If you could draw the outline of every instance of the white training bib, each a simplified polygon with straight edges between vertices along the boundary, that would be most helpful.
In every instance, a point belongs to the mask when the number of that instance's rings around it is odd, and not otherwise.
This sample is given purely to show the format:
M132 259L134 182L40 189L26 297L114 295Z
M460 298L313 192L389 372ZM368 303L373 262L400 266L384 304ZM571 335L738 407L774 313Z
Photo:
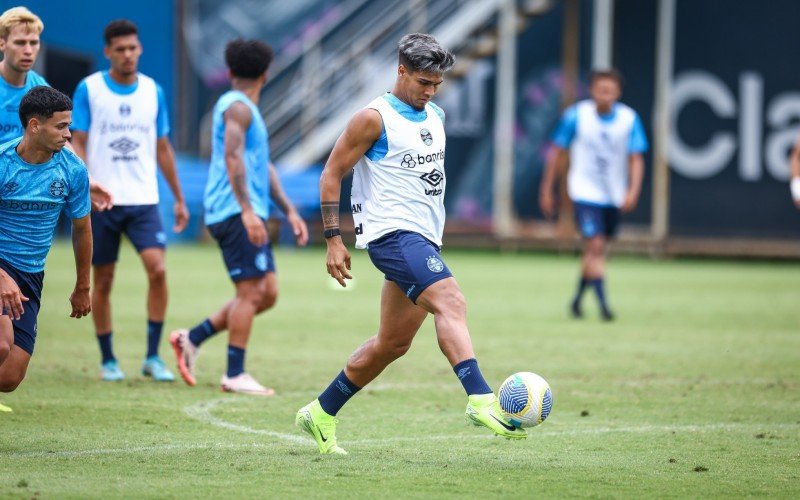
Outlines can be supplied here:
M131 94L121 95L112 91L105 82L101 72L96 72L85 79L88 95L91 120L88 133L87 156L87 166L92 177L107 188L113 195L115 206L157 204L159 200L156 170L156 162L158 98L156 82L139 72L137 89Z
M630 140L636 117L635 112L629 107L621 103L616 104L614 117L610 122L603 121L597 113L596 104L591 100L585 100L576 104L577 118L577 126L575 136L570 148L570 167L568 175L568 192L571 200L619 207L623 204L627 190L629 173L628 161Z
M365 156L360 159L354 169L351 205L356 231L356 248L366 248L371 241L396 230L405 230L418 233L441 247L445 219L444 196L446 182L444 165L445 149L445 134L442 120L430 104L426 104L427 118L420 122L414 122L402 116L382 95L372 101L366 108L377 110L381 115L387 138L387 153L383 158L374 161Z

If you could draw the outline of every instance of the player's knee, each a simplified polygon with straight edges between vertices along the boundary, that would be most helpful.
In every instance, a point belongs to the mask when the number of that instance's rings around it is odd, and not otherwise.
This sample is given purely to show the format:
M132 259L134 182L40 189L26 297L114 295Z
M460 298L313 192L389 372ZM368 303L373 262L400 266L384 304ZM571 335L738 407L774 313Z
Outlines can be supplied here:
M466 316L466 308L467 310L466 300L462 292L457 288L450 290L440 299L438 314L448 317L457 318L461 318Z
M267 290L262 294L261 301L256 312L260 313L270 309L276 305L278 295L277 290Z
M156 265L148 269L148 279L151 284L161 284L165 283L166 279L166 270L163 262L162 264Z
M7 375L0 379L0 392L6 393L13 392L20 384L24 378L24 374L14 374L12 375Z
M0 340L0 365L6 360L10 353L11 349L11 345L8 341L4 340Z
M397 359L397 358L401 357L407 353L411 346L411 342L397 342L399 343L394 343L389 346L389 353L393 359Z
M111 292L114 276L113 272L108 273L104 272L105 273L96 273L95 275L94 282L95 292L99 293L103 295L109 295Z
M410 341L395 339L391 339L389 340L378 340L375 344L376 351L380 353L382 357L392 360L399 358L406 354L410 348L411 344Z

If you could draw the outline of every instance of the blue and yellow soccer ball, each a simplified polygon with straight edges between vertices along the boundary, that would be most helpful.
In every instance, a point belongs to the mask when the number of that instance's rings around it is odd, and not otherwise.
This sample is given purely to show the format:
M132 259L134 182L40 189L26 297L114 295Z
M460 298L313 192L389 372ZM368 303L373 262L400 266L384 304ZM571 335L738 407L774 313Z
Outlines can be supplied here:
M551 388L545 379L535 373L527 372L518 372L507 378L500 387L499 394L500 405L506 416L513 425L522 428L537 426L545 420L551 411L553 401Z

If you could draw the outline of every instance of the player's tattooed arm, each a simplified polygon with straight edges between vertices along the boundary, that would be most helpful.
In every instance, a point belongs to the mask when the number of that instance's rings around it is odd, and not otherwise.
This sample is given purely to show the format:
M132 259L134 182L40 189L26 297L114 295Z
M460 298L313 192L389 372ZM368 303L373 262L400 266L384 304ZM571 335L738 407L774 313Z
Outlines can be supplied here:
M333 202L321 202L321 210L324 229L332 229L339 228L339 204L338 200Z
M243 103L235 102L224 113L225 130L224 141L224 148L225 162L229 180L234 194L243 211L252 210L247 183L244 160L245 134L250 125L252 118L249 108Z
M328 248L326 259L327 271L342 287L346 286L345 280L350 279L351 259L337 230L339 226L339 204L342 180L345 175L350 172L359 160L381 135L383 126L379 112L373 109L365 109L355 114L344 131L338 139L324 168L320 180L320 199L323 223L326 230L326 241Z
M260 247L266 244L268 240L266 229L264 222L254 211L250 201L244 161L245 134L250 125L252 119L250 109L243 102L234 102L225 112L223 116L225 124L224 147L225 162L229 180L234 194L241 208L241 219L248 236L248 240L255 246Z

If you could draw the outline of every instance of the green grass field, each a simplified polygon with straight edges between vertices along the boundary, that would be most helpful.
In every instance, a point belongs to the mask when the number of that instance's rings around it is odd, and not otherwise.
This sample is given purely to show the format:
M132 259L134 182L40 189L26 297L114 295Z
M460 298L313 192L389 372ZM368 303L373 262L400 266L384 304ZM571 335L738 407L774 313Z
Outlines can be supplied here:
M620 320L610 325L599 322L592 296L586 302L587 319L570 321L565 310L577 273L576 257L545 254L507 254L449 251L444 254L467 296L471 332L482 369L493 388L514 371L535 371L549 380L556 398L551 416L523 442L508 442L464 423L464 392L437 347L431 319L423 326L411 351L350 402L339 415L338 441L351 453L347 457L320 456L312 442L293 425L295 410L315 397L342 367L349 353L377 329L380 276L363 252L354 253L354 290L332 291L326 277L322 250L277 251L281 295L276 308L256 320L247 360L248 371L279 393L270 399L222 394L217 386L225 365L225 335L207 341L198 366L198 387L150 382L138 374L145 348L144 276L137 258L127 246L122 256L114 292L115 349L128 379L115 385L98 381L99 356L90 319L70 320L67 298L74 278L70 247L59 243L50 255L36 351L26 380L15 393L0 396L15 412L0 415L0 497L159 497L504 497L800 497L800 264L613 258L610 267L610 298ZM232 294L215 247L173 247L167 255L171 294L166 330L194 325ZM165 338L161 353L174 367L174 359Z

